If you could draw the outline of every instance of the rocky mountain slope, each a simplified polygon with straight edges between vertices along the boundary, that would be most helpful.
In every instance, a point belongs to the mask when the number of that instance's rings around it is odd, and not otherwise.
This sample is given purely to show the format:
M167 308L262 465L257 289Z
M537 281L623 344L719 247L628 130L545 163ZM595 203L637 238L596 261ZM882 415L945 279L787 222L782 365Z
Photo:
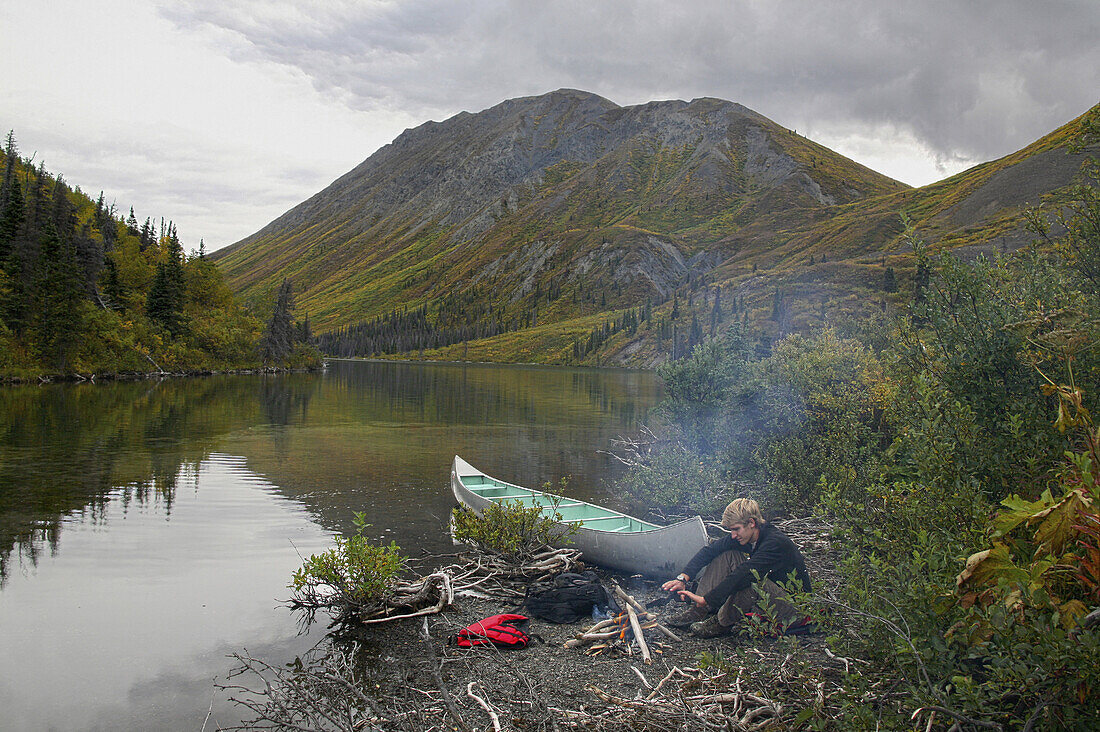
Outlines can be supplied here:
M625 109L593 94L565 89L541 96L508 101L477 114L462 113L442 123L430 122L407 131L328 187L253 235L215 255L237 289L249 295L268 290L284 275L290 276L321 327L384 311L395 294L410 303L430 294L412 283L431 260L448 288L474 281L514 279L513 298L534 286L531 275L553 261L572 265L566 279L590 288L596 269L607 281L656 297L667 295L699 258L711 265L721 260L711 243L764 213L795 222L802 212L902 189L902 185L798 136L740 105L713 99L659 102ZM376 289L388 278L385 298L372 297L362 289Z
M563 90L509 101L476 114L464 113L406 131L337 181L253 235L214 255L233 287L250 300L261 303L285 276L292 278L300 306L320 332L379 317L398 308L421 308L427 321L466 327L462 354L489 332L497 341L476 355L491 360L591 361L591 351L568 346L624 308L646 306L647 318L662 317L663 339L635 333L616 344L599 343L596 357L643 364L660 360L702 315L772 321L777 331L809 325L836 310L857 310L871 305L890 257L904 269L904 252L899 249L902 212L911 216L926 239L952 246L1007 248L1022 242L1018 218L1023 207L1071 183L1085 155L1065 153L1075 122L1015 154L922 189L912 189L855 163L736 103L709 98L621 107L588 92ZM454 347L435 355L456 358Z

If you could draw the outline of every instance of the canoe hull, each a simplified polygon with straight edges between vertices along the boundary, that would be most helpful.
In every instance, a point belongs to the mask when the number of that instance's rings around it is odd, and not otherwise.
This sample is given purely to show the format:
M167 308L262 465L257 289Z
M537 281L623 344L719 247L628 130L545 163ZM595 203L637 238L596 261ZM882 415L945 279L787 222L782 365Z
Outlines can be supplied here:
M680 572L697 551L709 542L702 518L696 516L668 526L626 533L600 530L582 525L565 545L579 550L586 561L632 574L641 574L654 578L670 578ZM493 500L475 493L464 484L463 477L487 476L456 456L451 473L451 487L457 502L480 515ZM539 491L532 491L555 500L569 500Z

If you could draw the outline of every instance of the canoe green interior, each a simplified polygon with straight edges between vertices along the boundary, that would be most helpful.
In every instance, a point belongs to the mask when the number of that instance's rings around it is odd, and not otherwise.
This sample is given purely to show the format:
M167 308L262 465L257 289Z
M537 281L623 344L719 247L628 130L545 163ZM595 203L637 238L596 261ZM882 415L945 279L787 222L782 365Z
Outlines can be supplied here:
M661 527L592 504L567 498L560 498L498 481L489 476L479 475L461 475L461 482L473 493L494 502L519 501L524 507L543 506L543 513L551 515L556 511L564 522L579 523L588 528L617 532L642 532L654 530Z

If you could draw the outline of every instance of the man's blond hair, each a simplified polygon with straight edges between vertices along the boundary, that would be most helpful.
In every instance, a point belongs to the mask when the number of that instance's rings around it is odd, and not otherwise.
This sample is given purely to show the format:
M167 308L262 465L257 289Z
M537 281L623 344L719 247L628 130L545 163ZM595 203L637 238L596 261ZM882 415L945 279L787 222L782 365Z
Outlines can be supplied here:
M738 498L728 504L723 513L721 524L725 529L731 529L733 525L738 523L745 524L752 518L758 526L765 523L759 505L756 500L745 498Z

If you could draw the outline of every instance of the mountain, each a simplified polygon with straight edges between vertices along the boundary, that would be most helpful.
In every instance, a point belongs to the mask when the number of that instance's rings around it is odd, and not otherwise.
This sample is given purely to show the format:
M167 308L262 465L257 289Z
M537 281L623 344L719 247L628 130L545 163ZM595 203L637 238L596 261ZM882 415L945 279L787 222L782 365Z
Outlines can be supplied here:
M830 313L866 313L873 305L884 309L904 298L905 285L913 267L913 251L905 235L904 218L909 220L915 236L934 252L948 252L967 260L1016 250L1034 240L1025 220L1030 209L1056 210L1074 185L1084 182L1086 160L1100 156L1100 144L1076 145L1087 120L1100 116L1100 105L1020 150L924 187L902 190L817 212L785 230L776 239L774 222L763 216L721 242L725 250L735 252L710 274L739 295L767 307L776 292L788 306L788 322L777 323L777 329L796 330L821 322ZM887 267L898 272L902 294L892 296L882 288Z
M805 326L835 311L866 309L880 285L889 256L906 266L899 244L901 213L908 213L926 238L988 248L995 232L1016 247L1021 206L1072 182L1084 157L1063 152L1074 123L1014 155L918 190L876 173L736 103L708 98L621 107L596 95L574 90L558 90L411 128L323 190L255 234L213 255L233 288L249 302L265 302L285 276L294 282L299 310L349 352L434 350L430 355L508 360L653 363L699 336L709 315L712 328L729 317L772 322L776 332Z

